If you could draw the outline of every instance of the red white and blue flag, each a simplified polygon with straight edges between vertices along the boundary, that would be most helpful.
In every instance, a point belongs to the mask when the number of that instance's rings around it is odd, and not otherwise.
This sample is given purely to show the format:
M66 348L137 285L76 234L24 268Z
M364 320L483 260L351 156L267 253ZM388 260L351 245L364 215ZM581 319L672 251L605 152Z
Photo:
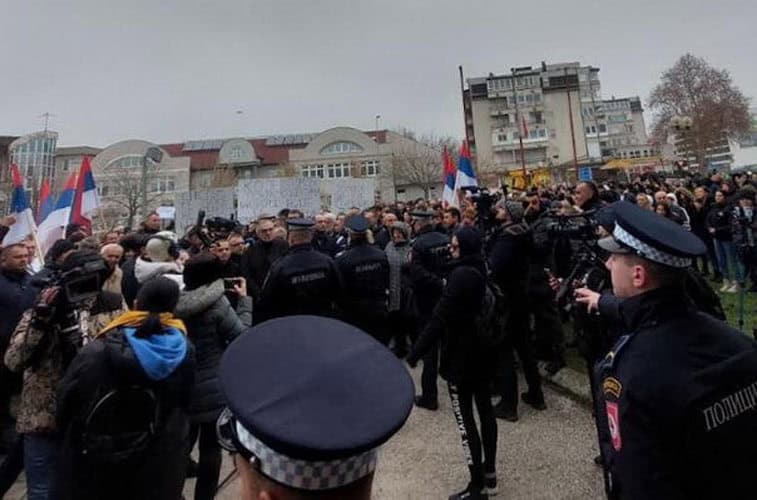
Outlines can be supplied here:
M41 223L51 213L54 208L54 200L51 194L51 188L48 179L45 179L41 187L37 209L37 215L36 220L37 224Z
M89 157L85 157L82 162L77 180L76 189L71 214L70 222L81 226L83 230L89 234L92 234L92 216L100 205L93 175L91 169L91 161Z
M65 228L68 223L76 189L76 174L72 173L69 177L63 190L58 197L52 211L40 222L38 230L38 237L41 249L44 255L56 241L64 237Z
M478 184L476 176L472 166L470 151L466 140L464 141L461 149L458 166L455 187L455 192L465 187L478 186Z
M27 198L24 186L23 178L16 164L10 164L13 187L11 203L11 213L17 221L10 227L8 232L3 239L2 245L5 246L21 242L28 236L36 231L32 210Z
M446 146L444 146L443 155L444 184L442 200L445 203L449 206L457 206L457 198L455 194L456 170L455 166L449 154Z

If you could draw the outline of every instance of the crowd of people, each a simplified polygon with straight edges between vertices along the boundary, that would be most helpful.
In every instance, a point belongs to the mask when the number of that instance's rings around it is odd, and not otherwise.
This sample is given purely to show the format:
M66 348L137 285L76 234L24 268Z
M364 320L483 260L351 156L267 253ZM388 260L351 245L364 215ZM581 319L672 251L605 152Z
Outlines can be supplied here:
M24 469L29 498L180 498L185 477L197 477L194 499L213 499L218 487L222 455L215 425L226 404L218 372L225 349L251 326L282 316L313 315L337 318L366 332L412 366L422 360L421 388L414 405L428 411L438 410L437 375L446 380L470 470L470 484L451 498L485 498L496 493L497 419L516 422L520 400L538 410L546 410L538 362L552 375L565 366L564 350L577 341L591 368L617 339L612 333L588 334L591 328L574 316L576 339L566 338L566 312L577 304L560 304L560 287L578 278L573 272L585 246L601 253L594 243L599 236L613 233L614 221L603 222L603 208L624 200L674 222L703 240L708 252L697 262L698 272L720 282L723 294L757 290L754 206L757 180L747 174L713 175L666 180L652 174L621 182L568 184L535 187L522 191L470 191L455 208L434 200L382 203L341 213L304 214L295 208L259 217L244 227L237 221L214 218L177 236L152 212L136 232L115 228L93 236L72 224L41 260L33 240L4 247L0 256L0 351L3 355L0 401L5 459L0 467L0 493L5 493ZM502 339L485 331L493 313L500 316ZM527 389L519 394L517 366L524 371ZM197 463L189 457L196 444L199 451ZM591 235L578 236L588 225ZM14 223L6 217L0 228Z

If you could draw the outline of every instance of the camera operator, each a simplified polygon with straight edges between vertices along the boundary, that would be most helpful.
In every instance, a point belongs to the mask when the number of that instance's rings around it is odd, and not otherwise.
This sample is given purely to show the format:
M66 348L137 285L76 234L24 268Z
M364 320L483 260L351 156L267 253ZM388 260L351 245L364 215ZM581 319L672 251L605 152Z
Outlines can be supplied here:
M514 351L518 354L529 390L520 396L524 402L539 410L546 409L541 384L541 379L533 353L528 322L528 308L526 291L528 287L530 256L532 252L532 242L529 227L522 221L524 210L521 202L502 199L495 205L496 213L495 220L499 225L494 230L487 249L489 267L492 279L501 289L508 307L509 316L505 328L506 334L498 356L496 374L498 389L502 397L495 410L495 416L511 421L517 421L518 391L518 382L515 368Z
M24 373L22 393L17 419L17 431L24 434L24 461L26 472L28 499L33 500L48 498L50 480L55 472L57 451L56 392L60 381L68 365L81 347L114 318L125 311L121 296L100 289L109 271L102 258L95 252L80 250L69 255L63 263L60 274L48 280L34 307L25 312L15 330L4 359L6 365L11 371Z

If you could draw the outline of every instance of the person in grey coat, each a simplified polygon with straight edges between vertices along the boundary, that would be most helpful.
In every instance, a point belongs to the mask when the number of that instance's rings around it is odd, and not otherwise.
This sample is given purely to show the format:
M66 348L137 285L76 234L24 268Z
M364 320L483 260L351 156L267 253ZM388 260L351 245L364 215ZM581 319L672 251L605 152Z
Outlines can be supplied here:
M394 343L392 350L399 358L403 358L408 352L407 335L411 333L413 321L413 316L410 310L410 288L409 283L402 283L408 279L402 277L402 266L410 261L411 246L409 241L411 232L409 224L401 222L394 222L390 228L391 240L386 246L385 251L389 262L390 270L389 301L389 330L394 332Z
M215 423L225 405L218 378L218 369L225 347L252 324L252 299L248 296L244 280L230 292L239 296L235 312L225 294L220 261L210 253L202 253L191 258L186 264L183 274L185 286L174 314L185 322L189 338L195 345L197 370L188 411L191 427L189 436L191 449L199 437L199 461L195 491L195 500L213 499L216 491L222 458L221 449L216 437Z

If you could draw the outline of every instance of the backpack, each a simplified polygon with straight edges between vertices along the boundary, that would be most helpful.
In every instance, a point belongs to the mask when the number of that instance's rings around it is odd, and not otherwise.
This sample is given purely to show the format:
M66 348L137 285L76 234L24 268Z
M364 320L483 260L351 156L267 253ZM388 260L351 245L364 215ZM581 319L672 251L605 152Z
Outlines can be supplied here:
M479 342L482 346L489 347L493 347L501 344L505 337L509 311L507 305L505 296L499 286L487 278L486 281L484 297L483 296L481 307L475 318L476 335ZM480 276L481 274L477 269L476 271Z
M131 386L113 389L97 400L85 419L81 437L81 454L96 462L117 463L142 456L152 442L158 425L159 411L159 403L155 394L149 387Z

